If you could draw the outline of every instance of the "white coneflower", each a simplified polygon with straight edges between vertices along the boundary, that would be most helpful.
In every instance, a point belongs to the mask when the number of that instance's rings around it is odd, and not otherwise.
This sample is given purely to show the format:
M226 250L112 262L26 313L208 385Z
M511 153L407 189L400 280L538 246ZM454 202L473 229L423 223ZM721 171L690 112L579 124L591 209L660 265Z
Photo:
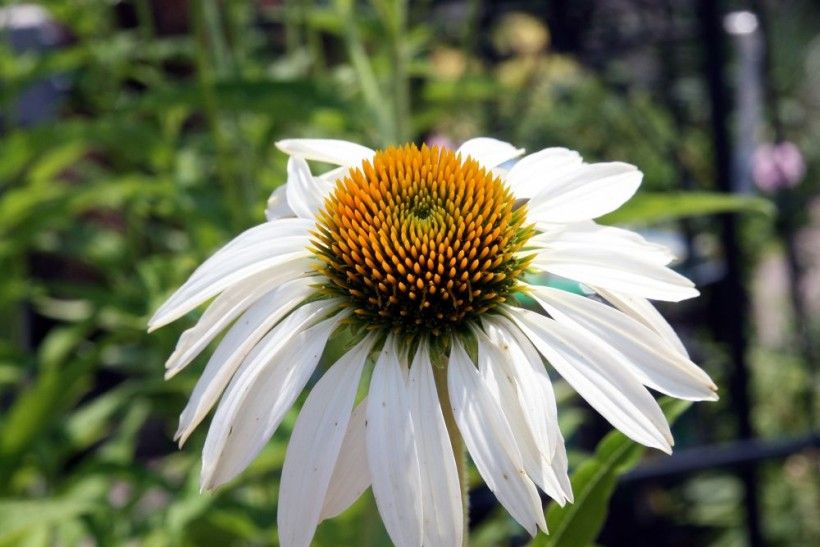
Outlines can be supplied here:
M317 381L297 419L282 471L278 518L281 543L286 546L308 546L319 522L342 512L370 485L389 535L398 546L451 546L463 543L463 516L460 479L462 440L482 477L501 503L530 534L546 528L538 488L561 504L572 500L564 446L545 360L599 413L634 441L669 452L673 442L667 422L647 387L684 400L716 399L715 385L690 359L676 335L647 299L677 301L698 295L692 283L667 267L672 257L666 250L629 231L599 225L591 220L619 207L634 194L643 176L635 167L622 163L585 164L576 152L554 147L523 157L508 170L500 167L524 151L488 137L470 140L457 151L410 145L378 151L340 140L284 140L277 146L289 155L287 184L276 190L269 201L268 222L247 230L208 259L150 320L150 329L160 328L214 297L198 323L183 334L167 364L169 378L191 362L221 331L228 329L206 366L182 415L177 436L181 444L219 400L205 443L201 480L207 490L235 478L263 448L315 371L328 339L341 331L354 345ZM524 272L547 272L580 282L599 296L595 299L523 282ZM356 395L365 366L374 366L367 397L356 405ZM517 306L515 296L522 293L534 298L546 316ZM317 177L310 173L308 159L341 166Z

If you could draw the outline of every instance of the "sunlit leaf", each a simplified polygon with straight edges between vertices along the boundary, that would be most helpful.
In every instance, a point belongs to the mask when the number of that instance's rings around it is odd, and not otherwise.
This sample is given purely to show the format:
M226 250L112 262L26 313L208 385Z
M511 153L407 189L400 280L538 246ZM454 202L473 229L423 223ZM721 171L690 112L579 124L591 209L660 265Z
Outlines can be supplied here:
M19 541L22 535L29 531L46 527L90 512L94 510L95 505L88 501L69 498L67 499L39 499L35 500L15 499L0 499L0 545L12 545L11 541Z
M619 209L601 218L601 222L607 224L645 224L682 218L709 215L721 213L755 213L767 215L774 215L774 205L769 201L761 197L703 192L673 192L657 193L643 192L638 194Z

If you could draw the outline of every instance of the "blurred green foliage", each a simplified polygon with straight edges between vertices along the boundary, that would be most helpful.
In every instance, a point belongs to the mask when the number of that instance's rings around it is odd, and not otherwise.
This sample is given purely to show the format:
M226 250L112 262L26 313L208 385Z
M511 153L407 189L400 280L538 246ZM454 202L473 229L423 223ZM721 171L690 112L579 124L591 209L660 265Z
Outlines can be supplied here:
M0 142L0 387L0 545L210 545L275 543L277 480L294 416L290 417L252 466L236 482L212 494L199 494L198 464L205 431L199 431L181 452L169 440L197 374L196 365L166 384L162 367L186 321L146 335L146 318L206 256L241 230L263 220L264 200L284 179L284 157L273 147L276 138L306 136L350 138L373 146L437 136L457 141L485 133L507 138L534 150L551 144L574 147L591 159L621 159L642 166L648 191L612 221L648 223L725 210L766 209L760 201L701 194L664 194L676 186L681 163L708 190L710 163L705 129L696 125L681 134L668 111L641 88L618 94L572 57L551 52L547 26L523 13L492 22L493 34L480 44L476 4L457 25L423 2L411 9L401 0L241 3L212 1L172 3L180 12L158 13L147 0L126 3L55 1L42 2L73 37L68 47L39 54L18 52L0 38L0 104L3 120L12 121L19 91L46 77L63 76L72 85L57 120L26 128L7 123ZM380 545L388 541L369 493L349 511L318 528L318 545ZM475 532L475 545L500 544L521 531L501 512ZM565 436L570 437L582 418L577 408L561 412ZM489 62L479 49L490 47L499 60ZM563 402L571 396L559 385Z

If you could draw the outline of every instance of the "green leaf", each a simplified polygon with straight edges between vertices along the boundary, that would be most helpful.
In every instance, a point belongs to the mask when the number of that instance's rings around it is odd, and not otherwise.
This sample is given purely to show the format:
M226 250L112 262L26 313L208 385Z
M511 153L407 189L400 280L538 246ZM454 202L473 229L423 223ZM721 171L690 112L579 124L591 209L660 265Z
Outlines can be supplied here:
M20 392L4 416L0 432L0 493L9 486L9 478L13 475L20 460L38 439L45 437L53 424L62 420L66 410L81 393L89 371L95 366L98 356L93 352L85 353L80 350L93 326L87 324L79 324L53 330L41 345L38 356L40 368L31 386Z
M572 486L575 497L574 503L561 507L554 503L550 505L547 515L549 535L540 535L532 542L531 547L585 547L594 543L605 521L609 500L614 492L619 477L638 463L645 449L642 445L637 444L618 431L612 431L600 442L593 457L583 463L572 476ZM661 402L661 407L670 423L674 422L691 404L691 402L667 398Z
M774 214L775 208L771 202L761 197L704 192L672 192L658 193L644 192L638 194L619 209L602 217L600 221L605 224L644 224L672 220L680 218L725 213L739 212L764 214L770 216Z
M90 501L68 498L70 499L0 499L0 545L13 544L20 539L23 534L75 518L81 515L91 512L95 509L95 505Z

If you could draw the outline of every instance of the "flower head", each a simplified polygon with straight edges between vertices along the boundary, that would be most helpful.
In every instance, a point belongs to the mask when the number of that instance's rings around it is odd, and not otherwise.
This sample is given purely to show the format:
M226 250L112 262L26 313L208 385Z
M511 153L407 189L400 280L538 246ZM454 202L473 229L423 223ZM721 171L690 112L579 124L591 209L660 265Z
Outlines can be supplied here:
M278 520L282 545L308 545L319 522L342 512L370 485L389 534L396 545L461 545L463 510L453 439L461 438L484 480L510 514L532 534L546 528L538 489L562 504L572 500L565 448L558 425L556 403L545 361L612 424L636 441L669 452L673 441L667 423L647 388L689 400L715 399L715 385L689 358L684 346L647 299L676 301L698 295L691 282L669 269L670 252L632 232L596 224L593 219L619 207L636 192L642 175L635 167L621 163L585 164L576 152L552 147L521 158L509 170L505 166L524 152L495 139L481 138L466 142L456 152L436 147L406 145L377 152L343 140L282 140L277 146L289 155L288 180L269 199L266 222L239 235L205 262L151 319L150 328L159 328L213 298L197 324L183 334L166 365L170 377L186 366L222 331L228 329L211 357L182 415L177 436L181 444L218 401L203 451L202 488L214 488L236 477L265 445L314 373L329 337L343 334L351 347L327 369L310 392L297 420L283 467ZM526 272L546 272L582 283L595 298L525 283ZM363 369L373 364L367 398L355 403ZM308 164L311 159L340 167L315 177ZM523 308L515 297L527 293L545 314Z

